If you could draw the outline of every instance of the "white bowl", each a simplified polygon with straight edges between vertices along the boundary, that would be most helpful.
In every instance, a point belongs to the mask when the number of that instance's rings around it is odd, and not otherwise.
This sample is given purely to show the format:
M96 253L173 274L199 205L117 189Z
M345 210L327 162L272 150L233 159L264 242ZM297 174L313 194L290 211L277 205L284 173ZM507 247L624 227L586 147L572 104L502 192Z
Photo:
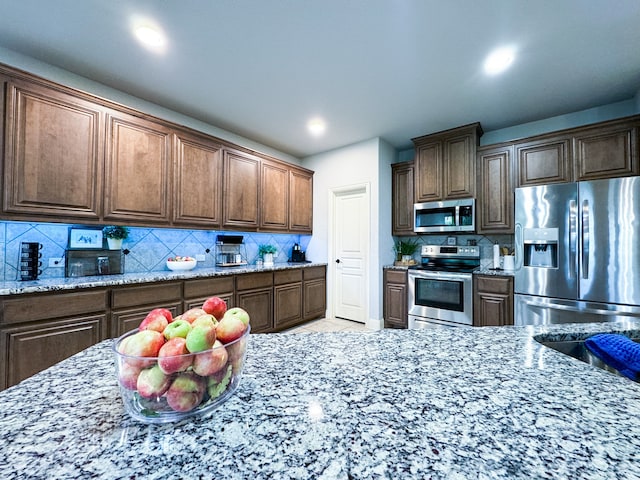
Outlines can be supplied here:
M186 271L191 270L197 266L197 260L181 261L171 261L167 260L166 264L169 269L173 271Z

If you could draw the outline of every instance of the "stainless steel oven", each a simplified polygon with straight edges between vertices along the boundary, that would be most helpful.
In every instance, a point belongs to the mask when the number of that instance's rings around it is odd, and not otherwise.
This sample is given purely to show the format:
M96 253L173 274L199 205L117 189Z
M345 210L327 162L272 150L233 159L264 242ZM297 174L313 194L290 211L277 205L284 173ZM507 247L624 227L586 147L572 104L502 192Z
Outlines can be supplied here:
M473 326L473 272L479 265L479 246L442 246L426 245L421 248L421 263L415 267L410 268L408 272L408 305L409 329L432 328L446 326L452 327Z

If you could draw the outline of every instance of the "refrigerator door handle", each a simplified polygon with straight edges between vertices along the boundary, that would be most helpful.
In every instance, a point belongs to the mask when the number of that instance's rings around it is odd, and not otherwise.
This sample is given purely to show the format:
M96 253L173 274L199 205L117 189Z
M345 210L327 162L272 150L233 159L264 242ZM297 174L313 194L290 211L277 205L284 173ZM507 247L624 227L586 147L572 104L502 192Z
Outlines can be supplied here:
M570 200L569 205L569 267L568 278L576 278L578 268L577 261L577 237L578 239L577 230L577 200Z
M589 248L590 240L589 236L590 232L589 217L589 205L588 200L584 200L582 206L582 267L582 279L589 279Z

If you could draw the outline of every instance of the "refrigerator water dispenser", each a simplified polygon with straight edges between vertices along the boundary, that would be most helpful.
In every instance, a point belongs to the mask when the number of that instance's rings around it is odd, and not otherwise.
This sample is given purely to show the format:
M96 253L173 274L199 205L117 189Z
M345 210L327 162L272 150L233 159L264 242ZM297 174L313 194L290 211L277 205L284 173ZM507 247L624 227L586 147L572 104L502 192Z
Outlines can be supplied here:
M558 267L558 228L525 228L523 234L524 253L523 264L526 267L554 268Z

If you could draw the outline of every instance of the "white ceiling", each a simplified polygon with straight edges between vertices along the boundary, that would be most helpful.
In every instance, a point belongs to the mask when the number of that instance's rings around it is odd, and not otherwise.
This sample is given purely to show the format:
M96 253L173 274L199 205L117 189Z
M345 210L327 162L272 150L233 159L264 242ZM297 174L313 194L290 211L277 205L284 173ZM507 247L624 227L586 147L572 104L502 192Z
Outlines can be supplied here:
M45 62L262 143L299 158L378 136L400 149L411 147L410 138L477 121L488 131L633 98L640 89L640 0L127 0L0 0L0 46ZM129 31L134 18L146 18L160 25L168 37L166 52L159 54L143 49ZM519 53L512 68L499 77L486 77L481 70L484 58L493 48L506 44L514 45ZM320 139L306 133L306 121L317 114L327 120L327 133Z

